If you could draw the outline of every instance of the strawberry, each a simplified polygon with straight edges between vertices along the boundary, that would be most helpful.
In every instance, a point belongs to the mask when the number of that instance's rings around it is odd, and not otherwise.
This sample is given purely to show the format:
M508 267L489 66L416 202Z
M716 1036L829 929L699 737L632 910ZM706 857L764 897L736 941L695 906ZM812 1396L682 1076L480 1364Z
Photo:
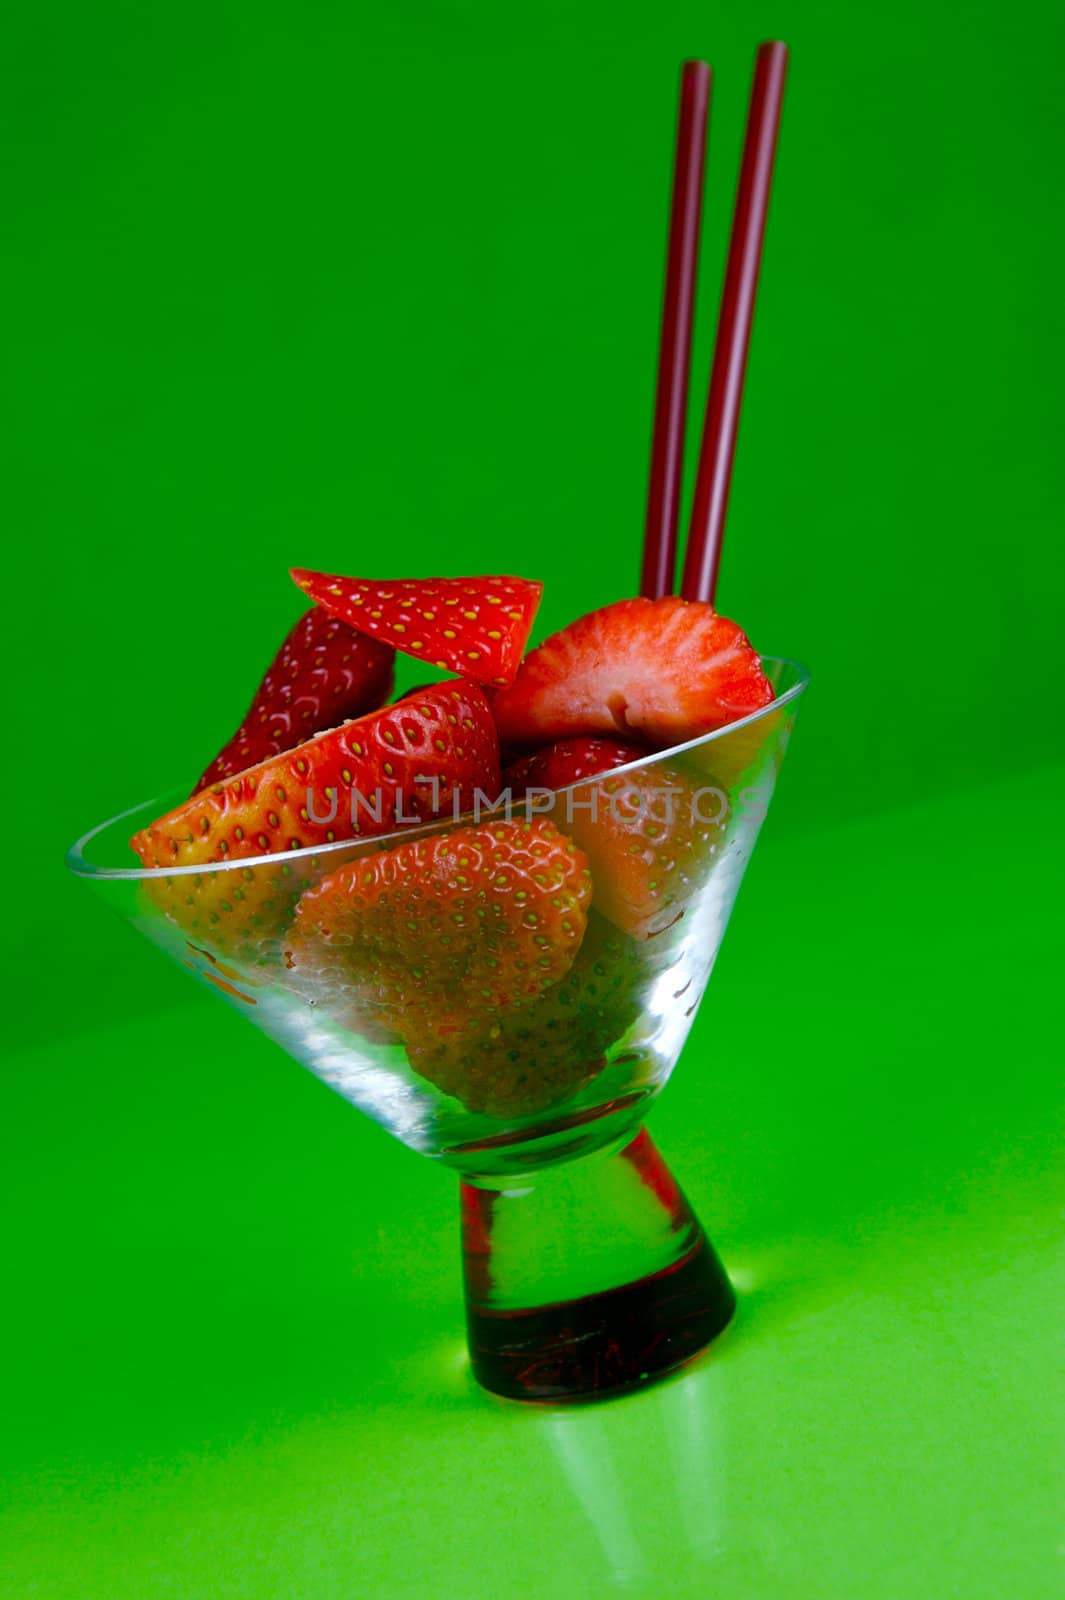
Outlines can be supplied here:
M494 727L484 694L474 685L451 681L425 691L418 697L350 721L196 795L134 836L130 844L146 867L168 868L240 861L346 839L378 836L406 823L459 812L473 801L475 787L494 792L498 785L498 751ZM151 895L182 928L221 948L253 949L282 932L316 862L303 858L147 881Z
M510 789L515 798L522 798L530 788L561 790L608 771L645 758L648 753L645 747L615 739L588 737L561 741L521 757L504 770L503 789Z
M377 708L386 701L392 689L394 650L350 628L318 607L311 607L290 630L263 679L242 724L200 777L194 793L292 748L321 731Z
M709 604L666 597L656 600L641 598L617 602L583 616L533 650L524 660L512 684L494 695L493 709L504 745L521 747L584 734L603 733L638 739L657 748L681 743L736 720L769 704L774 694L757 655L739 626L718 615Z
M707 781L699 786L680 768L655 760L622 773L612 770L646 758L646 751L635 744L603 739L574 739L558 742L514 764L504 773L503 784L518 800L531 790L560 790L549 813L556 824L572 838L592 864L595 908L622 930L640 940L660 935L677 921L722 847L729 810L727 795ZM598 773L605 774L599 782L587 781ZM543 802L530 799L539 811Z
M757 783L763 776L775 778L786 748L786 710L777 709L760 717L755 721L727 731L699 750L699 765L713 776L705 781L715 783L724 789L733 790Z
M644 991L650 979L646 952L592 911L582 946L568 974L535 999L487 1014L475 1010L437 1021L436 1027L406 1026L405 1035L411 1068L438 1088L461 1102L468 1111L505 1119L533 1116L576 1096L606 1065L606 1053L641 1015Z
M382 640L409 655L487 685L507 685L517 672L542 592L542 583L511 577L437 578L388 581L355 579L296 568L290 573L297 585L319 605L351 627Z
M284 956L296 988L357 1030L363 1017L397 1031L432 1029L436 1018L462 1002L482 1016L535 997L566 974L582 941L591 889L585 857L548 820L490 822L420 838L339 869L301 897Z

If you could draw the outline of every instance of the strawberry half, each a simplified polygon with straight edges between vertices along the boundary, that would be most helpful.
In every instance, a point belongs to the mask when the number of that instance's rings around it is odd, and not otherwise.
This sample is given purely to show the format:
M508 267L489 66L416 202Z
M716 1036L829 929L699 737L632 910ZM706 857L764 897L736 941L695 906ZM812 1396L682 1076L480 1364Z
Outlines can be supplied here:
M288 633L265 675L239 728L202 774L193 793L243 771L297 745L320 732L375 709L387 700L393 684L394 652L389 646L362 635L316 606L305 613Z
M493 709L503 743L516 748L584 734L604 733L636 738L659 748L682 742L734 721L769 704L774 694L755 651L738 625L718 615L709 604L667 598L623 600L582 616L527 655L513 683L494 696Z
M517 672L540 600L543 584L515 577L436 578L387 581L358 579L294 568L290 574L301 589L321 607L351 627L383 641L406 654L487 685L508 685Z
M700 786L676 766L654 761L624 773L613 770L646 757L646 749L627 742L599 739L564 740L520 761L503 773L503 785L517 800L534 789L559 791L549 815L587 856L593 872L595 908L619 928L640 941L657 936L676 923L722 847L729 813L728 796L706 779ZM586 781L600 772L600 782Z
M493 793L498 787L498 745L484 692L470 684L448 681L416 697L349 722L198 794L132 837L131 845L146 867L166 868L237 861L341 840L382 835L402 825L464 810L478 787ZM227 949L253 947L283 931L314 862L300 862L266 863L226 871L149 880L149 893L183 929Z
M460 1003L483 1015L534 998L568 972L583 938L591 885L584 856L549 821L490 822L412 841L339 869L301 898L284 955L296 988L357 1031L365 1018L403 1034L410 1027L423 1034L435 1028L437 1019Z

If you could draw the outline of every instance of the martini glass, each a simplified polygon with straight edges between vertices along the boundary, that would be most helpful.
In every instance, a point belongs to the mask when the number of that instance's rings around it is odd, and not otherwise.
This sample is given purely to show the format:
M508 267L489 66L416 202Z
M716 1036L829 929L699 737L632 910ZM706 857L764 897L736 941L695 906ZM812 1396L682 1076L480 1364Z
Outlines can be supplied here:
M470 1362L482 1386L513 1399L561 1401L593 1398L646 1384L697 1355L729 1322L736 1302L725 1270L642 1122L674 1068L700 1003L743 875L765 816L807 675L795 662L764 661L776 695L769 706L727 728L564 790L501 800L491 812L402 829L390 836L201 866L149 870L132 864L129 836L183 799L184 792L161 796L95 828L71 849L67 864L140 931L257 1025L329 1086L411 1148L455 1170L460 1178L462 1249ZM584 938L569 973L535 1000L479 1018L475 1001L459 995L471 1020L458 1049L441 1042L420 1048L380 1004L370 1005L358 970L294 959L289 928L299 896L353 863L421 837L528 815L548 814L589 856L595 889ZM656 914L635 917L626 898L633 849L667 822L686 842Z

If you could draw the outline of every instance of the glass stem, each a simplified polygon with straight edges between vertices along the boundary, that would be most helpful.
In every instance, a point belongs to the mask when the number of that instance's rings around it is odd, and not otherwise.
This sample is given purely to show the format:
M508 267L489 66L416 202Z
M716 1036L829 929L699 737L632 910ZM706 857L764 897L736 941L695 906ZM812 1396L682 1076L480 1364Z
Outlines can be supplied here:
M547 1401L592 1398L647 1383L694 1357L727 1325L735 1307L735 1296L725 1272L673 1176L644 1129L622 1149L589 1156L530 1174L527 1179L462 1181L462 1228L468 1335L474 1373L485 1388L513 1398Z

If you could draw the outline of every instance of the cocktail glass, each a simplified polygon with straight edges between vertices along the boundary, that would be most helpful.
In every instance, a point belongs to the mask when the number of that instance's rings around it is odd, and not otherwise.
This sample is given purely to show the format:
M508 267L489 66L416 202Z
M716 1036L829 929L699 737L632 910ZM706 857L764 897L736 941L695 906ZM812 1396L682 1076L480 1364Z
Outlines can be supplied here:
M739 886L766 812L807 675L795 662L764 661L776 695L770 706L728 727L562 792L501 806L480 818L451 819L377 838L171 871L130 865L129 835L185 798L177 792L137 807L91 831L70 850L67 865L149 938L254 1022L332 1088L411 1147L459 1174L468 1339L473 1372L486 1388L514 1399L559 1401L594 1398L645 1384L694 1357L725 1327L736 1305L732 1284L642 1121L673 1070L701 1001ZM289 954L286 925L300 894L346 866L410 839L524 815L528 805L577 835L591 853L595 893L584 940L568 978L514 1016L493 1014L458 1064L445 1049L418 1053L364 1004L359 983L309 981ZM618 925L614 882L627 868L614 831L596 847L596 817L629 816L657 799L668 788L695 844L674 876L662 916L635 933ZM233 937L242 904L256 908L243 937Z

